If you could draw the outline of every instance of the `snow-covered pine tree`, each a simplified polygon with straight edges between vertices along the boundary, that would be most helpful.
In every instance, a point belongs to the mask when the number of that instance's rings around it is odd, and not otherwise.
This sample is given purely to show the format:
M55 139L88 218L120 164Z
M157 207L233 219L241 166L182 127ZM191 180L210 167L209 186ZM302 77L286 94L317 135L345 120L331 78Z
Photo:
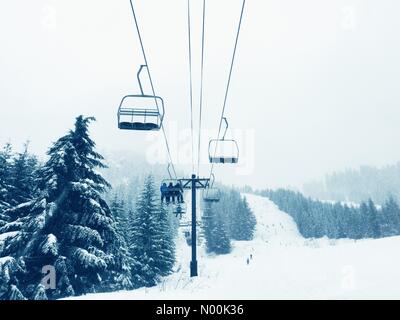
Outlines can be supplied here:
M132 212L126 208L124 201L119 199L117 193L115 193L113 199L110 204L110 209L116 221L116 228L121 246L120 249L120 254L122 261L121 267L122 266L120 275L117 276L115 289L121 287L128 290L133 288L131 272L132 265L134 264L134 261L130 255L128 247L130 242L129 229L130 219L132 215Z
M164 208L160 203L159 208L158 214L160 241L159 247L159 251L160 259L158 259L159 266L158 267L160 270L162 276L166 276L172 273L175 262L175 242L174 235L175 235L173 227L172 222L168 215L169 211Z
M372 199L369 199L367 203L365 203L361 204L360 208L364 218L364 230L365 232L364 237L367 238L379 238L380 236L380 231L378 221L379 223L378 211Z
M242 197L241 193L234 189L228 190L230 191L225 190L221 192L220 201L211 205L209 208L206 203L205 210L217 211L220 218L223 222L228 233L230 239L235 240L252 240L256 224L255 216L249 206L246 198Z
M36 184L37 182L37 171L39 168L39 164L37 158L28 152L29 142L25 143L23 151L21 153L17 153L13 162L11 176L12 181L13 191L12 197L13 205L17 205L29 201L33 199L37 190Z
M0 152L0 228L9 219L4 215L4 211L11 206L11 186L12 156L12 149L10 144L6 144Z
M15 236L6 241L3 253L15 257L22 256L25 262L27 273L23 280L25 287L21 291L30 299L38 296L36 289L42 279L42 267L48 265L55 266L57 283L55 290L47 290L46 295L50 299L91 292L114 289L115 283L125 266L124 257L120 254L121 242L116 229L116 223L109 208L102 195L110 186L96 169L105 167L102 162L103 157L95 151L95 142L89 137L88 126L95 119L81 116L76 118L75 129L55 142L48 152L49 159L41 170L39 187L42 191L40 196L16 210L18 218L14 223L18 222L20 227Z
M240 193L236 203L238 204L231 211L228 219L230 220L230 235L231 239L235 240L248 241L253 239L256 223L256 219L253 212L250 208L246 198L241 198Z
M392 236L400 234L400 208L398 204L393 197L389 197L389 198L382 207L381 221L380 222L382 236Z
M48 300L48 298L46 294L46 289L44 285L43 284L39 284L35 289L35 291L33 295L33 300Z
M4 208L3 206L1 210L0 208L0 235L2 234L1 230L1 226L2 227L9 222L9 218L8 215L5 214L5 208L8 206L4 203L3 202L4 206Z
M202 217L204 234L207 254L208 253L212 253L215 246L214 242L213 227L213 220L212 216L213 214L212 205L211 203L203 202L203 215Z
M118 197L117 193L115 193L110 203L110 209L117 223L117 230L119 234L123 237L127 244L130 240L129 237L129 221L130 213L126 207L125 202Z
M18 287L19 286L19 282L18 278L24 273L20 265L15 258L11 257L2 257L0 260L0 300L21 300L26 299L21 292Z
M13 231L11 224L5 231L2 227L7 223L14 221L18 216L11 214L14 212L9 208L14 208L19 205L24 208L26 202L33 199L36 189L36 172L39 167L37 159L28 152L28 143L25 143L23 152L15 154L12 151L11 144L6 144L2 151L0 151L0 234L9 231Z
M175 253L173 240L170 234L171 232L166 213L162 208L155 184L152 176L147 176L144 187L139 196L133 218L130 224L130 253L135 262L132 269L132 274L135 286L140 287L144 286L148 287L156 285L161 276L165 275L171 272L175 258Z
M213 205L210 203L205 203L203 220L204 222L204 231L206 242L206 249L208 253L223 254L228 254L231 250L231 246L229 234L227 230L227 226L224 213L222 211L220 206Z
M227 232L225 223L221 216L217 214L213 218L213 225L212 232L214 236L214 245L212 249L212 251L216 253L217 254L227 254L231 252L231 244L228 232Z

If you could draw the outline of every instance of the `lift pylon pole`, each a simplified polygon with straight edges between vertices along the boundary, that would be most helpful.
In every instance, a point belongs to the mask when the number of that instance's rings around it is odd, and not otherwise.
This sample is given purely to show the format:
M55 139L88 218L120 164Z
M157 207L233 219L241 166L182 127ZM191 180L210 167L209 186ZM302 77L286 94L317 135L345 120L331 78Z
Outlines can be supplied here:
M192 173L191 179L178 179L181 184L183 189L191 189L192 193L192 212L191 233L191 237L192 241L191 246L192 256L190 266L190 276L193 277L198 276L197 250L197 222L196 205L196 201L197 189L206 189L209 185L210 179L200 178L196 177L196 175Z
M190 276L193 277L198 276L197 252L197 228L196 224L197 220L196 207L196 195L197 191L196 184L196 175L193 174L191 184L192 182L192 225L191 227L192 231L191 237L192 235L192 243L191 247L192 251L192 257L190 265Z

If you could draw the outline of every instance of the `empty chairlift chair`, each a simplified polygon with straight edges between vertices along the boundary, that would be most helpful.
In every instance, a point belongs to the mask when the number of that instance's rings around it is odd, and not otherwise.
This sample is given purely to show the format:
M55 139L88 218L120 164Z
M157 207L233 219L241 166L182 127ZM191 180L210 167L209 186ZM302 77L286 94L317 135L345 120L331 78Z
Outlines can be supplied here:
M219 202L221 197L220 189L213 187L215 179L215 177L213 173L211 177L212 181L212 182L210 186L203 191L203 201L208 203L212 203Z
M140 78L141 71L148 66L142 64L137 74L137 77L141 92L141 94L133 95L125 95L122 99L118 109L118 128L124 130L135 130L144 131L159 130L161 129L165 111L163 98L153 95L144 95L143 89Z
M210 163L234 164L238 163L239 157L239 149L238 145L236 141L231 139L224 139L229 126L226 118L222 118L225 121L226 127L224 135L222 139L214 139L209 142L209 159Z
M203 201L208 202L219 202L220 200L220 190L217 188L208 188L203 191Z

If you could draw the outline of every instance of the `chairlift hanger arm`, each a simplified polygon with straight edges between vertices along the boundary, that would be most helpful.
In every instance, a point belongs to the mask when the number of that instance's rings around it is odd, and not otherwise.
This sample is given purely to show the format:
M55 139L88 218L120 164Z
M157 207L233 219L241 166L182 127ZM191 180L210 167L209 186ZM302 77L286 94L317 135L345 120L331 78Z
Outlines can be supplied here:
M144 67L148 68L147 67L147 65L141 65L137 73L137 78L140 89L142 95L144 95L143 87L141 82L140 75Z
M210 181L212 181L209 186L209 188L212 188L214 184L215 180L215 176L213 172L211 175L211 177Z
M229 128L229 124L226 117L223 117L223 121L225 122L226 126L222 139L223 140L225 140L225 137L227 132Z
M162 103L161 104L162 111L161 113L159 109L160 115L160 122L162 125L164 117L165 113L165 107L163 99L160 97L155 95L153 89L153 95L145 95L144 92L142 83L141 78L141 73L144 68L146 68L148 72L147 71L150 80L151 82L151 79L149 69L147 64L142 64L139 69L137 73L137 78L139 86L141 92L141 96L146 97L152 97L156 100L155 101L156 104L158 110L159 108L159 107L157 99L161 99Z
M168 163L168 167L167 168L168 174L171 180L173 179L170 171L171 163Z

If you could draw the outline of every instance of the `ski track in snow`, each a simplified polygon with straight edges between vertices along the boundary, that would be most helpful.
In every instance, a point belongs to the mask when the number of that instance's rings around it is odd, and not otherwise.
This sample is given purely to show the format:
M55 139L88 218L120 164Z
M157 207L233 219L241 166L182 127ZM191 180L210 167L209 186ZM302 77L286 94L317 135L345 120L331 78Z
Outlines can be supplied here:
M398 248L400 244L400 237L395 237L377 240L365 240L357 241L346 239L341 240L319 239L304 239L300 234L295 223L290 216L282 212L268 198L246 194L249 204L258 219L254 240L250 241L233 242L233 249L231 254L220 256L210 256L205 253L203 245L198 249L199 277L189 278L189 268L191 251L180 229L177 247L177 261L176 272L167 278L157 287L111 293L85 295L78 299L154 299L158 300L201 299L374 299L400 299L400 254ZM254 259L247 265L246 261L251 253Z

